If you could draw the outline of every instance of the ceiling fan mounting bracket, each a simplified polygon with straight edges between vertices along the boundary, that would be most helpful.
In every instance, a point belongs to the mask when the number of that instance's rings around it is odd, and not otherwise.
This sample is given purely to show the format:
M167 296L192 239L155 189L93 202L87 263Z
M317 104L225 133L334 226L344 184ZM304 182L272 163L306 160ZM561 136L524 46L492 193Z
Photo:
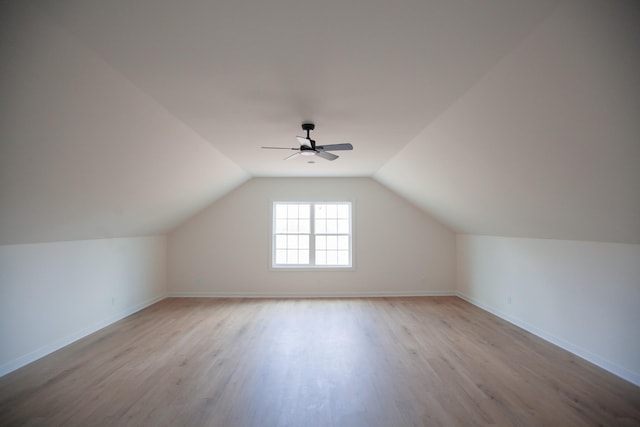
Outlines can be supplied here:
M306 131L310 131L315 129L315 124L313 123L302 123L302 129Z

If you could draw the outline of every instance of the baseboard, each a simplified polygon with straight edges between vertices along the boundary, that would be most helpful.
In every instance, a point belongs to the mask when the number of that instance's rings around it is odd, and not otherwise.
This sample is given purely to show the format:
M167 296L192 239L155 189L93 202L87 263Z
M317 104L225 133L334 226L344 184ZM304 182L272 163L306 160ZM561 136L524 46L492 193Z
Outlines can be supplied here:
M640 386L640 375L607 360L589 351L547 332L484 304L457 291L456 295L466 301L531 333L599 367L637 386Z
M329 292L307 293L254 293L250 292L242 293L218 292L209 292L170 292L167 297L198 297L221 298L346 298L369 297L416 297L439 296L456 296L456 293L451 291L412 291L366 292Z
M164 294L163 296L157 297L121 311L113 315L106 319L56 341L18 358L8 362L0 366L0 377L1 377L24 366L37 360L62 348L97 331L154 304L166 298Z

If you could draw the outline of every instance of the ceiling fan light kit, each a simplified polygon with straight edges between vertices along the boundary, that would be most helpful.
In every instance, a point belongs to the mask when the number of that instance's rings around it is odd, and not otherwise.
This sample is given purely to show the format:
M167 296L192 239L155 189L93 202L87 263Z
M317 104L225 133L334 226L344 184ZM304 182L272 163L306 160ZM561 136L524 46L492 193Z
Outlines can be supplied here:
M332 161L340 157L327 151L349 150L353 150L353 146L349 143L324 145L324 146L316 145L316 141L310 138L310 131L315 129L315 123L302 123L302 128L306 133L306 137L300 136L296 137L300 143L300 148L276 147L261 147L264 149L280 149L295 150L297 152L285 158L286 161L301 155L306 156L317 156Z

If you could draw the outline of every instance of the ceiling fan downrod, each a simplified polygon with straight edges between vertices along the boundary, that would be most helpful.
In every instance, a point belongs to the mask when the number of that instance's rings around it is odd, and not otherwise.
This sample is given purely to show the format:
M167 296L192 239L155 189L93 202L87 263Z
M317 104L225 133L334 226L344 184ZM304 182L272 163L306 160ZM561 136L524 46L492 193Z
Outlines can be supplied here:
M315 146L315 141L310 138L310 131L314 130L315 128L315 124L313 123L302 123L301 128L306 131L306 139L310 142L310 146L312 151L310 154L312 154L316 151Z

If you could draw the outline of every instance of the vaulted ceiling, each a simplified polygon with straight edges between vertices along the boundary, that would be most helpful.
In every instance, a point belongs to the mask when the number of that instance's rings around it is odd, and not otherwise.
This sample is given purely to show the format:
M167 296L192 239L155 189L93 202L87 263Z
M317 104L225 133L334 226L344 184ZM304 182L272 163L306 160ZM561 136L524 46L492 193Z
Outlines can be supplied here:
M210 1L52 0L0 1L0 244L140 235L166 232L252 176L371 176L401 194L458 232L481 234L640 243L640 8L636 1L575 0L399 1L224 0ZM283 162L286 152L261 150L260 146L295 146L302 121L315 121L314 139L323 144L350 142L356 147L333 162L301 158Z

